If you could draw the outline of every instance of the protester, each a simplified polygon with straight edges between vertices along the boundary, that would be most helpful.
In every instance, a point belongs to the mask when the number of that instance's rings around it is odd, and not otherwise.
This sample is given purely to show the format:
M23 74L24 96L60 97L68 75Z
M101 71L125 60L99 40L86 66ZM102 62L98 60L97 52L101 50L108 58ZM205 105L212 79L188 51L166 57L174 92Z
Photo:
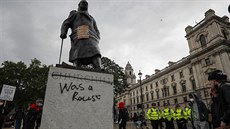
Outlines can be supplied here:
M129 117L128 112L128 111L124 106L124 102L120 102L118 107L119 111L119 115L118 119L119 129L126 129L126 125Z
M40 99L36 100L37 109L35 110L37 111L36 124L35 129L39 129L41 122L42 114L43 100L44 99Z
M14 116L15 122L15 129L20 129L21 127L22 120L24 119L24 111L23 113L22 107L19 107Z
M211 89L211 95L213 103L212 108L214 108L210 111L212 111L212 115L215 120L214 126L217 127L228 128L226 127L230 128L230 98L230 82L227 81L227 75L225 74L220 70L215 70L209 74L208 79L210 83Z
M37 116L37 108L36 104L32 104L30 107L28 112L25 118L25 124L23 128L26 129L34 129L35 125L35 123Z
M134 123L137 128L140 128L141 124L141 121L140 121L138 116L137 113L134 113L134 115L132 119Z
M189 96L191 103L191 116L193 128L198 129L208 129L208 110L205 104L201 101L199 99L197 95L193 93L190 93Z

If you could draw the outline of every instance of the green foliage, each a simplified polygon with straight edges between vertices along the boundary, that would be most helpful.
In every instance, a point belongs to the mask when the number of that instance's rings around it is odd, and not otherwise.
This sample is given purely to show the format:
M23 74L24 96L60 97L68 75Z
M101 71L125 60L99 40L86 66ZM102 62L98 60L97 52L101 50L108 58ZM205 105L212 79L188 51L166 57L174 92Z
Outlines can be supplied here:
M102 57L101 62L102 60L102 66L104 67L105 71L106 71L113 74L114 78L114 94L118 94L124 92L128 86L124 72L124 69L117 64L113 61L112 61L109 59L105 57Z
M41 62L35 58L36 59L31 60L31 64L27 67L25 63L21 62L21 61L16 63L9 61L5 61L2 65L0 69L0 85L2 88L3 84L5 84L9 85L16 86L16 90L13 103L10 103L15 105L13 106L20 106L25 105L29 103L36 102L34 101L38 98L44 98L45 94L46 82L47 82L48 74L49 67L45 65L41 65Z

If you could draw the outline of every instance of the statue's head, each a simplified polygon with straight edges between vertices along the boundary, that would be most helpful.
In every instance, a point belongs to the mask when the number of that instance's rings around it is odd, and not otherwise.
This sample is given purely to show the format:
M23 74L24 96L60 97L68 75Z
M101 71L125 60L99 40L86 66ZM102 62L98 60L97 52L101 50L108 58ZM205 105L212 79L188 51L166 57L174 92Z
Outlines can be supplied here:
M88 9L88 2L85 0L81 0L78 5L80 11L87 11Z

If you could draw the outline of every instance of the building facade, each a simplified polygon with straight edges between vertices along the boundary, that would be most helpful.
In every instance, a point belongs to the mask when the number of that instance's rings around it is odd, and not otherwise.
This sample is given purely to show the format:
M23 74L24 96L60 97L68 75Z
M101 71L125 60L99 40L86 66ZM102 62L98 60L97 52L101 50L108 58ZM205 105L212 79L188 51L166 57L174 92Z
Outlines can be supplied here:
M129 87L127 91L115 97L119 101L123 101L127 107L132 116L134 112L138 113L142 110L136 106L141 103L141 87L142 89L142 95L144 112L146 113L149 108L150 108L152 103L156 103L158 107L162 108L165 103L169 103L173 109L175 104L181 104L182 106L186 104L189 98L189 93L196 92L203 101L209 108L210 100L210 86L208 80L208 73L216 69L220 69L227 74L229 80L230 74L230 25L229 18L226 16L220 17L216 15L214 11L210 9L205 14L205 18L194 26L188 26L185 28L189 49L189 55L176 62L169 61L168 66L161 70L156 69L154 74L150 76L146 76L143 80L140 77L136 83L136 77L133 69L130 63L127 64L125 68L125 73L127 77L127 82L129 83Z

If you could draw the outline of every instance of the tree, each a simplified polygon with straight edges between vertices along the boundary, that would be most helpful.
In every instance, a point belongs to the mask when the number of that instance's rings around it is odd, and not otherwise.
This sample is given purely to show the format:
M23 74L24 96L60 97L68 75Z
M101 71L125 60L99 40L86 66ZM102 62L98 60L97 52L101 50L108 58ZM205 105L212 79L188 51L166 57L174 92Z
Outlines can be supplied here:
M20 61L20 62L15 63L11 61L5 61L0 69L0 85L2 88L3 84L5 84L9 85L16 86L16 90L14 98L14 103L13 101L14 106L25 105L29 103L36 102L34 101L38 98L44 98L46 85L48 74L49 67L45 65L41 65L41 62L35 58L31 60L31 64L27 67L26 64Z
M126 77L124 73L124 69L117 64L113 61L112 61L108 58L104 57L103 56L101 60L102 62L102 66L104 67L105 71L106 71L113 74L114 78L114 92L115 96L117 94L123 93L122 92L126 91L126 89L128 86Z

